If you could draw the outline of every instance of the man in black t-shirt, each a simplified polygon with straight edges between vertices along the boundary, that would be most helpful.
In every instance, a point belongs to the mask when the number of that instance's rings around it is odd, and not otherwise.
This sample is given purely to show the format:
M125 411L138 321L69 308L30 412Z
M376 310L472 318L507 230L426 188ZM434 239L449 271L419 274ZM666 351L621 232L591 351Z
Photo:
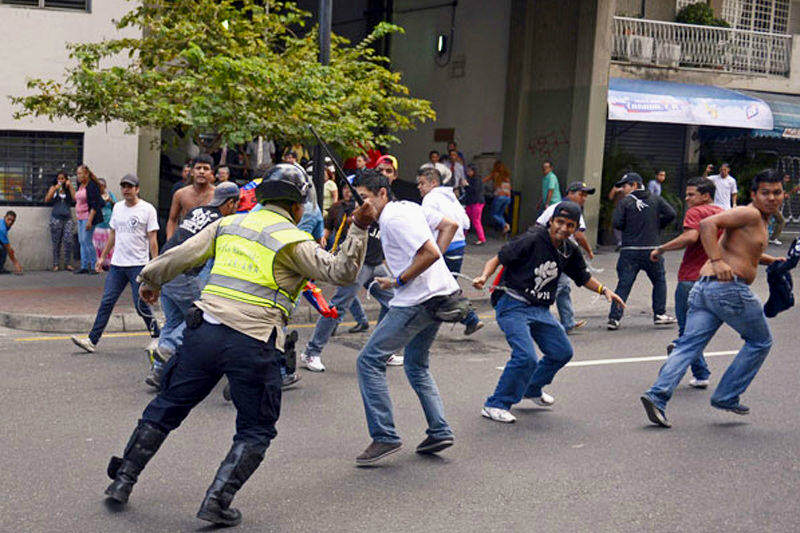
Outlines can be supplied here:
M166 320L159 336L157 346L147 348L151 361L151 372L145 379L145 383L159 390L164 361L168 360L182 343L183 333L185 326L185 317L192 303L200 297L200 293L208 277L210 262L205 267L201 266L181 274L162 286L161 304ZM173 234L161 250L162 254L184 242L221 217L235 213L238 207L239 189L234 182L223 182L215 188L212 201L207 205L196 207L189 211L181 221Z
M551 219L546 227L536 226L506 244L495 257L487 262L481 275L472 282L475 287L481 289L500 264L503 268L499 282L492 296L497 322L512 349L511 356L492 395L486 400L481 415L499 422L510 423L517 419L508 410L525 397L542 406L551 406L555 399L542 391L542 387L552 382L555 375L572 357L573 350L563 327L548 310L556 298L559 277L562 272L571 278L577 285L602 294L610 301L624 305L618 296L591 276L577 245L569 239L577 229L581 213L580 207L572 201L562 201L556 207ZM544 355L539 361L534 346L534 341Z

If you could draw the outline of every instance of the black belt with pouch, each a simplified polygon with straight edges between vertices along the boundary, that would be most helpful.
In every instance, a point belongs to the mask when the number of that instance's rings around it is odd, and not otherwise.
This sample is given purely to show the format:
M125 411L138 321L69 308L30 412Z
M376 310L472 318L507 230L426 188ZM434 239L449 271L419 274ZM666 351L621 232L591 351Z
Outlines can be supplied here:
M199 327L204 321L203 312L201 309L192 304L189 309L186 315L186 324L189 329L195 329Z
M468 299L462 296L462 291L458 290L448 295L436 296L427 300L421 304L432 317L437 321L454 323L463 321L473 309Z

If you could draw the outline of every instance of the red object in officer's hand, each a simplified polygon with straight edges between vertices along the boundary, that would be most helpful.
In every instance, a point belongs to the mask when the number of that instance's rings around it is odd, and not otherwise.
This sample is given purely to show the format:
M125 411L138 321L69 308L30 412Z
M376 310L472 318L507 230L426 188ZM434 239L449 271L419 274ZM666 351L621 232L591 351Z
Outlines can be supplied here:
M306 299L315 309L321 316L328 318L339 318L338 308L329 306L320 288L318 288L313 282L308 281L303 291L303 295Z

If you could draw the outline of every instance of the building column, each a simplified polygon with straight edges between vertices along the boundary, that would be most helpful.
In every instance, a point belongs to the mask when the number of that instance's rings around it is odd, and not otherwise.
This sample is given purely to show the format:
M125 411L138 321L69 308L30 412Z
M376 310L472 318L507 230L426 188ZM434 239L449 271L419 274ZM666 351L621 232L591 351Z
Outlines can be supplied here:
M563 192L571 181L583 180L598 189L598 193L589 197L585 211L591 241L596 239L598 219L606 117L610 43L615 0L515 0L511 11L520 15L511 18L510 38L502 160L511 168L514 188L522 193L520 221L522 229L533 223L538 213L537 205L541 201L542 163L546 158L553 162Z

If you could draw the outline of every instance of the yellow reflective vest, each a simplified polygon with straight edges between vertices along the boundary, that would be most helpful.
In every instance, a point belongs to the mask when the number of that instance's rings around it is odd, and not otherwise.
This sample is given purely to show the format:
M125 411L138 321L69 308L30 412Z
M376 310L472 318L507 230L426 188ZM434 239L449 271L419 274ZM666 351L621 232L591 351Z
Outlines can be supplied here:
M288 218L266 209L258 211L224 217L218 226L215 243L215 260L208 282L203 290L203 294L210 294L259 306L279 308L288 318L305 285L306 279L290 293L278 287L274 275L274 263L277 253L286 245L298 242L313 240L311 235L299 229Z

